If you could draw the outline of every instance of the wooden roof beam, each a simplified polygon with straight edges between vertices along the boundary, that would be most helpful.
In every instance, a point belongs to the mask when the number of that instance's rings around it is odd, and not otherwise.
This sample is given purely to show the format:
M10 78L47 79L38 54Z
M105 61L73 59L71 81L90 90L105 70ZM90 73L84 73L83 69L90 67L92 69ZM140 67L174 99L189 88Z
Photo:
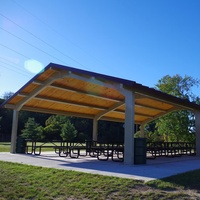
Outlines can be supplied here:
M160 112L166 112L166 110L159 108L158 108L151 106L137 103L135 103L135 106L141 107L153 110L156 110Z
M72 116L84 118L93 119L94 117L94 115L86 114L79 113L73 112L68 112L68 111L66 112L62 110L54 110L50 109L38 108L26 106L24 106L23 105L22 110L25 110L33 112L37 112L51 114L63 115L68 116Z
M102 112L95 116L95 119L98 120L105 115L110 112L113 111L119 107L125 104L125 102L123 101L118 103L117 103L112 106L106 110Z
M151 115L144 114L137 112L135 112L135 115L148 118L153 118L153 116ZM126 111L118 110L113 110L113 112L124 114L125 112Z
M71 105L83 107L96 109L101 110L106 110L107 108L101 106L97 106L89 104L76 102L70 101L66 101L55 98L47 97L39 95L38 95L33 98L35 99L41 100L57 103Z
M103 115L104 115L112 111L118 113L125 113L125 111L115 110L118 108L123 105L124 105L124 101L120 102L112 106L112 107L108 109L100 107L93 107L101 110L105 110L102 112L102 116L101 116L101 115L100 113L98 118L98 116L96 116L98 119L102 117ZM34 98L36 98L40 100L46 100L48 101L61 103L75 105L75 106L79 106L80 104L72 102L66 101L61 101L57 99L53 99L48 97L37 96ZM139 113L137 113L139 112L135 113L135 115L149 118L153 118L153 116ZM27 94L23 93L21 93L17 95L21 96L27 96ZM84 105L81 106L83 107L89 107L84 104ZM151 108L151 109L158 110L158 109ZM162 112L166 112L164 111L162 110Z
M100 120L110 121L124 123L125 122L124 119L119 118L121 119L118 118L114 118L106 117L103 116ZM135 124L141 124L141 121L136 121L135 119Z
M143 114L135 112L135 115L138 116L149 118L151 118L152 120L153 116L145 114Z
M45 81L44 81L42 85L40 85L36 88L20 101L16 104L14 109L19 110L23 107L23 105L27 103L30 99L34 97L46 87L56 80L57 79L65 77L65 76L69 74L67 74L63 72L62 74L61 72L59 73L57 72L54 74L49 78Z
M43 82L38 80L34 80L32 83L34 84L41 85L43 84Z
M75 79L80 80L94 84L109 88L110 88L114 89L119 90L117 89L121 87L121 83L112 82L108 80L104 81L105 80L101 80L93 76L81 76L70 71L68 72L69 74L69 76L67 76Z
M62 90L65 91L67 91L77 93L82 94L93 97L105 100L108 100L116 102L120 102L122 100L120 99L116 99L108 97L103 96L99 96L99 94L92 93L88 93L80 90L68 87L65 87L59 86L55 84L52 84L47 87L49 87Z
M150 92L150 90L153 90L144 86L142 87L146 88L140 91L139 92L139 88L137 88L136 93L146 97L149 98L156 100L160 102L166 103L174 106L178 108L182 107L181 108L183 109L190 110L190 111L195 110L189 106L193 104L188 100L179 98L165 93L154 89L153 92ZM165 97L167 96L168 98Z

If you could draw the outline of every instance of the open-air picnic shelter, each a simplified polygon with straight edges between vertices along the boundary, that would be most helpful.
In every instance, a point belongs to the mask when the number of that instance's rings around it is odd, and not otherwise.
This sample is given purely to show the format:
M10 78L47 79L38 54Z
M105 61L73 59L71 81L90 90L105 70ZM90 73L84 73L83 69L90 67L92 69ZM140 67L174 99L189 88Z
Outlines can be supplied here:
M124 164L134 164L134 128L136 124L140 125L141 136L144 136L144 125L170 112L178 110L191 110L195 115L196 137L196 155L200 157L200 106L187 100L181 99L148 87L144 86L133 81L123 79L96 73L56 64L50 63L46 68L35 76L9 99L0 106L3 108L13 109L13 117L11 141L11 153L16 153L16 146L18 119L18 115L21 110L62 115L73 116L92 119L93 121L93 140L97 140L98 130L98 120L104 120L124 123Z

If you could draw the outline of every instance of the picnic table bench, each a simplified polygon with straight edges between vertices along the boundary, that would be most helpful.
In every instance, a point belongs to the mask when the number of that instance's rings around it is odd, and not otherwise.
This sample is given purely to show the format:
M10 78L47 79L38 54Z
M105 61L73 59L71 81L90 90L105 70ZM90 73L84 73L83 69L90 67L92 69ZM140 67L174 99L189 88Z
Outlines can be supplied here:
M96 142L94 141L86 141L84 142L65 142L64 145L60 146L55 146L55 152L59 154L60 157L65 157L70 156L72 158L78 158L80 156L85 156L91 153L92 146L96 144ZM93 156L92 153L91 156Z
M171 157L175 157L185 155L195 155L195 143L187 142L151 142L147 143L147 153L148 153L152 156L148 158L152 158L154 159L157 157L162 156Z
M79 156L86 156L95 157L99 160L108 160L110 156L111 157L113 161L123 161L123 156L124 148L122 144L116 144L100 143L96 142L98 141L94 141L90 140L92 141L87 141L84 143L67 143L67 145L63 146L55 146L55 152L59 152L58 153L60 157L64 157L68 156L72 158L79 158Z
M114 161L117 161L122 162L123 160L124 149L124 145L120 143L97 143L97 145L93 147L92 146L91 152L93 152L93 154L96 154L97 159L102 161L106 161L107 160L110 158Z
M27 139L26 138L26 142L25 153L28 154L40 155L42 151L42 149L47 148L51 148L55 150L55 153L57 153L56 148L54 147L63 146L64 141L63 143L63 141L53 140L55 141L38 141ZM50 144L52 145L49 145Z

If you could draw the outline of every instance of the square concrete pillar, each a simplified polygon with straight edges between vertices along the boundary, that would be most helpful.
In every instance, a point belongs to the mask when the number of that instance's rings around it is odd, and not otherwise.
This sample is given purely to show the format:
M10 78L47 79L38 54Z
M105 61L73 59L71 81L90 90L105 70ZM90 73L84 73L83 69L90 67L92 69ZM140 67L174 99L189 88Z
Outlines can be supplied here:
M124 164L126 164L133 165L134 163L134 103L135 105L134 93L131 91L126 91L125 96L125 127L124 144Z
M97 119L93 119L93 139L92 137L93 141L97 141L98 127L98 120Z
M12 126L11 141L11 146L10 153L16 153L16 141L17 137L18 121L18 115L19 111L15 110L13 110L13 119Z
M199 156L200 156L200 111L196 111L195 114L195 120L196 134L196 155Z

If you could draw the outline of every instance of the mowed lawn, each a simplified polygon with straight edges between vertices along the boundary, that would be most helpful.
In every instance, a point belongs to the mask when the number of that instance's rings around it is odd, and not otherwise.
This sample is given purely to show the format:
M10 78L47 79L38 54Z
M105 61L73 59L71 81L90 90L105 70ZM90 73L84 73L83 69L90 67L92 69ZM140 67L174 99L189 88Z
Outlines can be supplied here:
M10 142L0 142L0 152L10 152ZM50 146L52 146L52 148L43 148L42 151L54 151L53 147L55 146L51 143L49 143L43 144L45 143L38 142L37 145ZM60 143L56 143L55 141L55 144L60 145ZM28 143L28 145L31 145L31 143Z
M0 200L31 199L61 200L68 199L72 200L77 199L151 199L156 199L154 200L163 199L200 199L200 170L198 170L174 176L160 180L145 182L131 179L127 179L97 175L71 171L39 167L22 164L12 163L0 161ZM4 148L0 147L0 153Z
M0 152L10 152L10 142L0 142Z

